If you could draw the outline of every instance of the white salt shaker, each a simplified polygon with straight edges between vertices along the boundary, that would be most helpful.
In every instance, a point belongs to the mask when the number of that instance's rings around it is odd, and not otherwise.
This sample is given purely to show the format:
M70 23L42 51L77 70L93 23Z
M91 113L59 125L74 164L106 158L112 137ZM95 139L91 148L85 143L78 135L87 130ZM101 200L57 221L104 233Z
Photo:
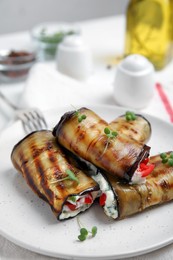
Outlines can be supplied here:
M77 35L73 35L66 37L62 43L58 46L56 61L57 63L57 67L60 72L67 75L80 80L83 80L90 76L92 72L92 57L91 52L88 46L87 45L83 40L81 36Z
M129 108L140 109L146 107L149 103L153 97L154 93L154 67L143 55L133 54L128 56L118 65L114 82L114 96L115 100L119 105L129 107Z

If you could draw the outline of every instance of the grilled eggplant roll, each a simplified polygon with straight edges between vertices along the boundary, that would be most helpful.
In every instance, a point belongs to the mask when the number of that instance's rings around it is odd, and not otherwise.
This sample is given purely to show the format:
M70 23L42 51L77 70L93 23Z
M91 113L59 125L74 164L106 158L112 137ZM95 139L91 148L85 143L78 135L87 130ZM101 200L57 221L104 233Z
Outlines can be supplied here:
M151 125L149 121L144 117L142 115L136 114L135 115L135 120L127 119L128 117L128 115L123 115L119 117L114 120L109 124L111 128L130 137L131 138L136 140L136 141L144 143L144 144L147 143L151 136Z
M151 174L146 177L145 183L134 185L123 183L119 180L114 178L106 173L98 173L94 178L99 184L102 191L102 195L100 197L100 204L103 208L106 215L114 219L121 219L137 213L142 211L152 206L157 205L173 200L173 166L169 166L168 164L163 164L159 154L150 158L150 164L154 165L155 167ZM170 152L166 154L169 156Z
M110 127L106 121L105 121L92 111L86 108L82 108L77 111L68 112L63 115L58 124L54 127L53 131L53 135L57 137L58 142L67 149L78 156L90 162L96 166L108 172L114 176L117 176L124 179L129 182L136 170L140 164L145 158L149 156L150 147L147 146L135 140L128 137L128 136L118 132L117 136L112 136L105 134L105 128ZM111 128L107 130L114 132Z
M92 205L94 200L98 196L99 190L99 186L93 179L85 174L81 169L76 167L74 162L74 158L71 158L65 154L61 147L56 142L56 140L53 136L51 131L43 130L41 131L33 132L27 136L14 146L11 156L12 162L14 166L23 176L26 180L28 184L36 194L50 205L56 217L61 220L76 216L80 212L84 211Z

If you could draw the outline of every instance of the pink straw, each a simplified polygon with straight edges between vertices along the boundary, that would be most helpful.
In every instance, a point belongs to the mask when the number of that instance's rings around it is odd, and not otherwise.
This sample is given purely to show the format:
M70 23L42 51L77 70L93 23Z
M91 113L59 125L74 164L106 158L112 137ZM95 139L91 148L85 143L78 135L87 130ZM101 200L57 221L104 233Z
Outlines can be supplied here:
M165 108L170 118L171 123L173 123L173 109L169 100L165 93L163 88L161 84L160 83L156 83L156 88L162 101Z

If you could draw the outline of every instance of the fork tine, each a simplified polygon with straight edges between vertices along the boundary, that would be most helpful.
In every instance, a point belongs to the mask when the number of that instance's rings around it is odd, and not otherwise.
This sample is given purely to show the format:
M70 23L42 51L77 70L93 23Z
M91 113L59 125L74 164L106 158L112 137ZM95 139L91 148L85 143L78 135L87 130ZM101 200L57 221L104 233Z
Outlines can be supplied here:
M47 129L47 125L45 120L41 113L34 109L34 110L31 111L31 110L21 112L18 116L22 122L25 132L28 133L32 132L36 130Z
M28 124L28 118L24 115L26 114L21 113L17 115L19 116L18 117L21 121L24 129L26 133L28 133L32 132L32 130L30 124Z
M22 121L21 119L23 127L26 134L28 134L32 132L33 132L33 130L29 124L25 121ZM36 130L36 129L35 128L35 130Z
M47 125L45 120L40 111L39 113L39 110L33 110L31 114L31 111L30 114L33 120L32 121L32 122L34 126L37 130L45 129L46 128L47 130Z
M22 122L25 132L27 133L34 132L32 131L37 130L37 126L35 125L32 117L30 113L28 112L23 112L18 115L18 116Z
M36 130L40 130L39 121L38 123L38 118L36 117L34 112L36 111L27 111L29 112L25 113L25 115L28 120L27 119L27 124L29 125L31 130L33 131Z
M19 118L22 122L23 127L26 133L29 133L36 130L47 129L47 124L42 113L39 109L33 109L27 108L29 109L22 109L13 104L0 92L0 96L9 106L15 110L16 114L16 118Z
M40 127L44 129L45 127L47 130L47 124L44 117L40 111L39 110L35 110L35 112L38 118L39 118L38 122L40 125Z

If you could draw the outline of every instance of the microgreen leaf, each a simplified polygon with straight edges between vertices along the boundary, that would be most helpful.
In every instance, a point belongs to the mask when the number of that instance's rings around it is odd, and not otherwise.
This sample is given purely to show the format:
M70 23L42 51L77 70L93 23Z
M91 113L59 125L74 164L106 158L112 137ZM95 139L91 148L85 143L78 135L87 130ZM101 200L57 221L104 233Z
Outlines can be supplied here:
M162 163L165 164L168 162L168 158L164 158L163 160L162 158Z
M115 137L119 134L117 132L113 131L112 134L113 137Z
M77 116L78 118L79 113L77 109L75 112L75 116Z
M79 115L78 113L78 121L79 123L83 121L85 118L86 120L86 115L85 114Z
M88 232L86 228L81 228L80 230L80 234L86 236L88 235Z
M70 196L71 197L67 198L73 202L76 202L76 196Z
M81 242L82 241L86 240L86 236L82 235L79 235L78 238Z
M73 172L69 169L67 169L66 172L67 176L68 174L68 179L75 181L79 183L79 180L78 179Z
M170 158L173 158L173 152L170 153Z
M104 154L107 149L111 139L115 138L118 134L117 132L113 131L111 131L107 126L105 129L104 127L104 132L107 137L108 138L104 149L102 155Z
M166 153L162 153L161 152L160 157L163 159L167 158L167 154Z
M161 153L160 156L161 160L162 158L162 163L164 164L168 163L168 165L172 167L173 165L173 152L172 152L168 155L165 153Z
M79 123L80 123L88 117L84 114L80 114L79 110L77 110L72 104L72 106L75 110L74 114L77 118Z
M169 166L173 166L173 158L169 158L168 160L168 164Z
M104 132L106 135L110 134L110 129L106 127L104 130Z
M78 179L73 172L69 169L68 170L67 168L66 173L68 176L60 179L58 179L51 181L51 184L53 184L64 181L64 180L68 180L77 181L75 182L79 183L79 180Z
M107 126L104 130L104 132L109 139L111 138L111 139L117 136L119 134L117 132L113 131L111 131Z
M86 115L84 114L80 117L82 117L82 119L86 119Z
M80 235L78 237L79 240L82 241L86 240L86 239L89 235L90 233L90 237L95 237L97 233L97 227L95 226L93 226L91 231L89 231L84 227L83 226L80 220L79 221L79 217L77 217L77 221L80 228Z
M132 121L136 120L136 116L134 112L128 111L127 111L125 115L127 121Z
M97 227L95 226L93 226L91 231L92 233L92 237L95 237L97 233Z

